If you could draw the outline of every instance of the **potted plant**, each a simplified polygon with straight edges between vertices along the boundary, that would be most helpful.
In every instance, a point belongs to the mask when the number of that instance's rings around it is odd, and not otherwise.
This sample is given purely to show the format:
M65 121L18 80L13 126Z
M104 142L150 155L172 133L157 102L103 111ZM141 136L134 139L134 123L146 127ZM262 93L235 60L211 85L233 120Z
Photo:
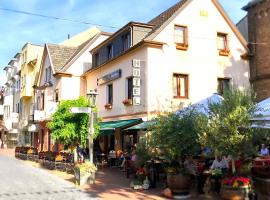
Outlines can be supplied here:
M76 184L81 185L88 183L89 184L94 184L95 182L95 174L97 170L96 166L92 163L88 162L84 162L86 163L76 164L74 168L74 172Z
M190 174L184 169L183 160L184 155L193 155L200 150L200 146L198 140L198 133L200 133L199 124L204 122L204 117L196 111L195 107L192 106L187 108L176 113L170 113L165 115L161 115L156 118L155 121L151 127L149 127L149 133L148 144L152 150L152 154L156 157L162 157L166 159L169 163L167 170L167 184L170 189L175 193L181 192L188 193L192 184Z
M226 178L222 180L221 193L221 197L222 199L231 200L243 200L247 197L249 192L250 192L250 179L246 177L242 177L235 176L227 178Z
M132 105L132 99L125 99L121 102L125 105L128 106L128 105Z
M107 104L106 103L104 107L106 107L104 108L108 110L112 109L112 104L108 103Z

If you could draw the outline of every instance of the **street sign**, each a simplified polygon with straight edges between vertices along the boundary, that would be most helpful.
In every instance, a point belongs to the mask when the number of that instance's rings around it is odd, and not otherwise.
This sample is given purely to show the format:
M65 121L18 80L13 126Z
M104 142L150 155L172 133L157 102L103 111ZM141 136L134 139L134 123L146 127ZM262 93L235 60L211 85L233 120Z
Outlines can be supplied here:
M72 107L70 110L71 113L91 113L91 108L89 107Z

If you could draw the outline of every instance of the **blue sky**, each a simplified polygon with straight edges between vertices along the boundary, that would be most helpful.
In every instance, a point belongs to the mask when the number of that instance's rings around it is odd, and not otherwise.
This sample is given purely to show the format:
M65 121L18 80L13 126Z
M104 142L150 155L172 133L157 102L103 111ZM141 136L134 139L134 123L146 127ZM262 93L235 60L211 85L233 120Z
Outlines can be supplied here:
M131 21L147 22L158 14L177 2L178 0L106 0L47 0L0 0L0 8L5 8L19 10L46 15L90 22L97 24L105 25L109 26L120 27ZM0 85L4 84L5 78L3 68L16 53L19 52L22 47L27 41L35 44L44 44L45 42L54 43L58 43L66 39L68 34L74 35L88 28L91 25L49 19L26 15L18 14L0 10L0 34L1 38L0 43ZM245 12L240 9L247 4L249 0L220 0L220 2L228 13L232 20L236 23L245 15ZM112 29L101 27L105 31L114 31L117 29Z

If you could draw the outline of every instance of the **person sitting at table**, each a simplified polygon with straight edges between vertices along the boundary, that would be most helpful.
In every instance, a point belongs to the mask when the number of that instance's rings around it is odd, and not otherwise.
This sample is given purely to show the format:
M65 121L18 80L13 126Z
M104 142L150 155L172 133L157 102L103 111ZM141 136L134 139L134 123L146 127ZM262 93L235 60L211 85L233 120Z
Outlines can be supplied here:
M261 147L259 154L261 156L268 156L269 155L269 151L267 147L266 148L265 144L262 144Z
M227 173L228 169L229 169L229 165L227 161L223 156L223 158L220 156L216 156L216 158L213 163L211 167L209 168L213 171L217 170L218 172L220 169L220 173L218 173L212 174L211 179L213 179L215 183L214 188L217 193L221 192L220 191L221 185L220 181L224 174Z
M184 162L184 168L190 173L191 177L192 177L196 178L197 182L197 192L200 194L204 194L204 192L203 190L206 179L206 177L203 173L204 169L204 165L201 163L197 162L193 160L192 156L188 156Z

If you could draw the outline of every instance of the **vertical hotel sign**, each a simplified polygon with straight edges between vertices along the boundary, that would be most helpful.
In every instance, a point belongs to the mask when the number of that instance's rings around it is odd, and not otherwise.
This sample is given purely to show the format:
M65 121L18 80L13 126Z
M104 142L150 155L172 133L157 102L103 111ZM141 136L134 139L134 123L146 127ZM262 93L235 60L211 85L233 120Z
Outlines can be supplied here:
M141 78L140 80L141 74L141 61L137 59L133 59L132 62L132 66L133 82L133 105L140 105L141 103L141 97L140 99L141 93L141 87L140 89L141 83L140 85Z

